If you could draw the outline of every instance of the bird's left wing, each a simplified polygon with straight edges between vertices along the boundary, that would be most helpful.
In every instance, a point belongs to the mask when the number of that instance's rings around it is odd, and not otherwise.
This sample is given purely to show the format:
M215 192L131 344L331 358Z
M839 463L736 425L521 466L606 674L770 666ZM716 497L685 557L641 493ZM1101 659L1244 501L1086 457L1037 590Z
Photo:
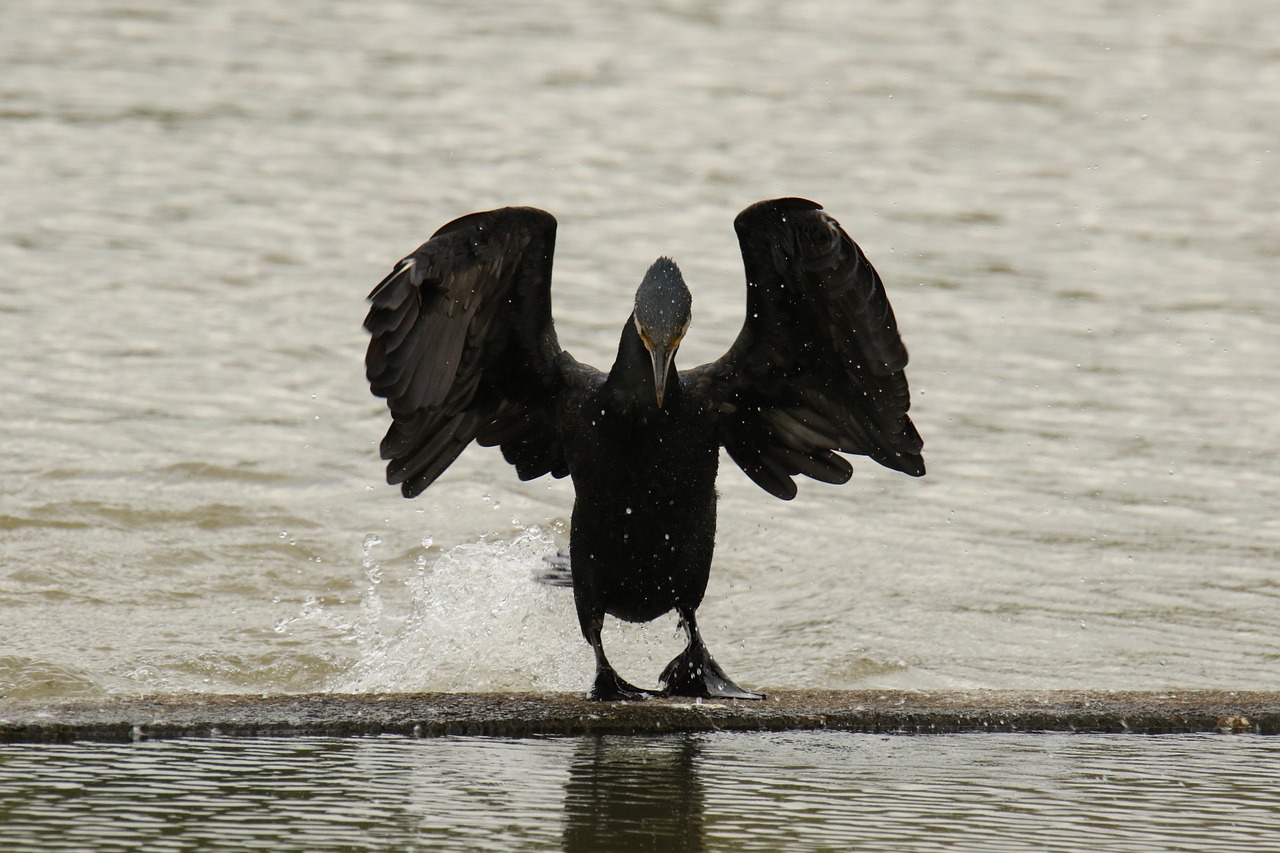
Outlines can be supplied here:
M744 210L735 220L747 279L747 316L737 340L721 359L688 372L687 382L720 425L721 441L733 460L761 487L784 500L795 497L797 473L830 483L847 482L853 469L837 452L866 455L885 466L916 476L924 474L921 437L908 416L910 397L904 370L907 358L883 284L864 254L837 222L812 201L788 198L760 202Z
M366 354L366 373L374 395L386 398L393 422L380 446L390 484L400 484L405 497L414 497L431 484L474 438L486 445L498 444L523 480L549 473L560 478L569 473L553 422L555 396L561 385L559 346L551 318L550 288L556 221L549 213L532 208L505 208L464 216L444 226L412 254L400 261L368 297L372 304L363 326L372 334Z

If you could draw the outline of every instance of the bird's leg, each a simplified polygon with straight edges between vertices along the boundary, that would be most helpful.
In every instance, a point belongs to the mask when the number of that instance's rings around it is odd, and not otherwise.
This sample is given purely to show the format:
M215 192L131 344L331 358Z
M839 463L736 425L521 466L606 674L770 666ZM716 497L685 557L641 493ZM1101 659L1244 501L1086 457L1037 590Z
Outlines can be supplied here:
M699 633L693 610L678 609L682 625L688 637L688 644L685 650L667 665L660 677L664 695L674 695L706 698L765 699L764 694L748 691L740 687L729 678L711 656Z
M605 656L601 639L602 619L593 620L585 633L593 649L596 661L596 672L593 684L586 698L597 701L642 700L658 694L637 687L622 679L616 672Z

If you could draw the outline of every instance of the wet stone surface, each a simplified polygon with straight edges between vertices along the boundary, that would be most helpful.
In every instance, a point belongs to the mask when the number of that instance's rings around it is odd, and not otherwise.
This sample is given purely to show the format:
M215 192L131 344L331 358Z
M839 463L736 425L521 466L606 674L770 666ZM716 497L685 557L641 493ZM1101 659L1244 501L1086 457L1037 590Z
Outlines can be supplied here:
M909 691L776 691L763 702L655 699L642 702L594 703L570 693L315 694L274 696L187 695L50 703L0 701L0 742L122 741L189 737L404 736L486 735L516 737L541 735L636 734L723 730L762 731L836 730L886 733L1017 732L1052 731L1149 734L1203 732L1280 734L1280 693L1208 691L1166 692L1008 691L927 692Z

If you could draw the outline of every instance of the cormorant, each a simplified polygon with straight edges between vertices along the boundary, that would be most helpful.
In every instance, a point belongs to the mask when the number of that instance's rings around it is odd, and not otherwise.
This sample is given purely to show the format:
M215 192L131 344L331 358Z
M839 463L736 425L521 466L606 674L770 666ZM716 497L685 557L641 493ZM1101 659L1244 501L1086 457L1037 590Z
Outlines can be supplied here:
M655 695L620 679L605 655L600 636L605 613L639 623L676 610L689 645L660 675L664 695L762 699L737 685L717 665L700 637L695 615L708 581L715 536L719 447L760 487L786 501L796 496L795 474L840 485L853 471L840 453L864 455L911 476L923 475L922 440L908 415L907 357L882 281L856 243L815 202L786 198L755 203L734 219L748 284L746 319L734 344L719 360L678 373L673 360L690 323L691 297L676 263L661 257L645 273L622 331L616 360L607 374L579 362L559 346L552 320L550 290L556 220L544 210L518 206L471 214L448 223L394 269L369 295L367 373L373 394L386 398L393 422L380 447L389 480L411 499L429 486L472 441L500 448L521 479L571 476L576 494L570 527L570 572L581 630L595 653L596 672L589 697L605 701Z

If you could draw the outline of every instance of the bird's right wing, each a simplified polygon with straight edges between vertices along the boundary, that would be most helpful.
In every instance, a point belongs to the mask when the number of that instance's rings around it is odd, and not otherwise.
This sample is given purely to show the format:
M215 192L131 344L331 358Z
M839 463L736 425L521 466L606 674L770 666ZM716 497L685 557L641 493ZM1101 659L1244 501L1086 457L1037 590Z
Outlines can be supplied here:
M549 213L533 208L506 208L464 216L444 226L412 254L401 260L368 297L372 304L363 326L372 334L366 354L366 373L374 395L386 398L393 422L380 446L390 484L399 484L405 497L414 497L431 484L474 438L488 446L498 445L523 480L549 473L560 478L569 473L553 422L555 397L563 381L559 366L563 361L551 317L550 288L556 221Z

